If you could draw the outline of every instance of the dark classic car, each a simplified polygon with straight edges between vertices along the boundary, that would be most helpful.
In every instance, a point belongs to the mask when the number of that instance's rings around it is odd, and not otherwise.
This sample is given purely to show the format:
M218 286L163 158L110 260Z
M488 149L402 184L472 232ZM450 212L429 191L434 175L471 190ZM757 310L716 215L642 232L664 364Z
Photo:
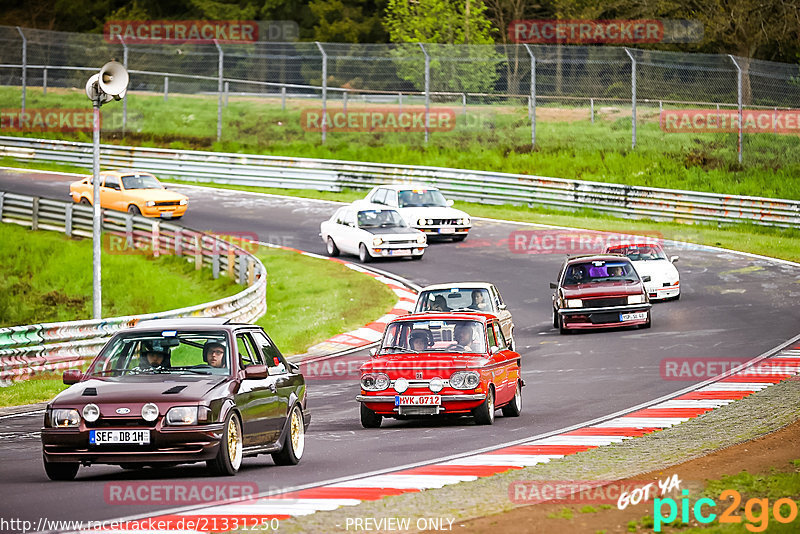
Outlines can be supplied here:
M624 256L615 254L573 256L564 262L559 273L558 283L551 283L550 287L555 290L552 301L553 309L553 326L563 334L576 329L593 329L626 326L637 326L648 329L651 325L651 305L643 283L649 281L649 276L640 278L629 259Z
M387 325L381 345L370 360L361 366L361 393L356 399L361 403L360 414L362 426L369 428L380 427L383 418L402 418L426 416L472 416L477 424L492 425L497 408L502 410L504 416L515 417L520 415L522 407L521 389L524 384L520 375L520 355L509 348L497 318L489 314L467 313L432 313L423 315L411 315L395 319Z
M277 464L288 465L297 464L303 455L305 430L310 421L306 406L306 384L296 365L287 362L270 338L260 327L210 318L189 318L145 321L112 337L84 373L74 369L64 373L64 382L72 385L47 405L42 433L44 469L51 480L72 480L81 465L112 464L133 468L205 461L213 474L232 475L238 471L243 457L269 453Z

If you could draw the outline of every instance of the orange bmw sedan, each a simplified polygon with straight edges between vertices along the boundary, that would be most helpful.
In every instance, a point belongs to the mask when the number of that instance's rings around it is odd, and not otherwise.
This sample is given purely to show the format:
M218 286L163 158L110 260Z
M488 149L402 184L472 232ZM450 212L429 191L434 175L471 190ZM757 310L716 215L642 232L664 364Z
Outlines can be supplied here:
M169 190L160 183L155 176L148 172L115 170L100 172L100 202L102 208L128 212L132 214L169 219L178 219L184 215L188 205L188 197L180 193ZM93 190L92 177L90 176L82 180L74 182L70 185L70 194L74 202L90 205L93 199Z

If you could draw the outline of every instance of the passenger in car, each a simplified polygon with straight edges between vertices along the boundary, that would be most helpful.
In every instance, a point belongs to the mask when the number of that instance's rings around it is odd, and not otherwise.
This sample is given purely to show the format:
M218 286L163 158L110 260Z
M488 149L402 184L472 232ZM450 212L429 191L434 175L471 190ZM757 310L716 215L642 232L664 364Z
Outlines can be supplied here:
M411 332L409 339L411 349L417 352L422 352L427 350L427 348L433 344L430 333L424 331L419 330Z
M482 311L489 309L489 304L485 298L484 290L477 289L472 291L472 302L470 308L475 310Z
M204 346L204 352L203 359L211 366L217 368L225 367L225 347L221 343L213 342L207 342Z
M449 306L448 308L445 298L441 295L437 295L434 299L430 307L430 311L437 311L446 312L450 311Z

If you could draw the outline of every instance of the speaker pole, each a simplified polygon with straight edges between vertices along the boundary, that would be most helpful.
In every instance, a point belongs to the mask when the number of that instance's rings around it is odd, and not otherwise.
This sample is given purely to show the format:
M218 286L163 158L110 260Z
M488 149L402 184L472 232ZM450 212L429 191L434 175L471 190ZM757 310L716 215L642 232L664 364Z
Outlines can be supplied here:
M101 214L99 164L100 116L101 96L99 93L93 101L93 225L93 319L102 319L101 273Z

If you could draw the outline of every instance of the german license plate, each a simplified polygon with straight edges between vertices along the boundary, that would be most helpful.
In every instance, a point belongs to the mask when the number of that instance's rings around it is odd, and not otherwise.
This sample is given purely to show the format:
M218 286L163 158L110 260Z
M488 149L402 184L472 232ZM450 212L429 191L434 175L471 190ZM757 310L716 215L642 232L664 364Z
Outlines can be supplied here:
M411 251L407 249L394 249L389 251L389 255L394 256L406 256L411 254Z
M438 232L441 234L451 234L455 233L455 229L454 227L446 226L442 226L444 227L439 228Z
M150 430L90 430L90 436L89 440L91 444L97 445L130 444L150 444Z
M165 218L169 219L173 218L173 213L171 212L161 212L160 215L161 218Z
M441 395L429 395L415 396L395 395L395 406L437 406L441 404Z
M620 313L620 320L621 322L641 320L645 320L647 317L647 312L635 312L631 313Z

